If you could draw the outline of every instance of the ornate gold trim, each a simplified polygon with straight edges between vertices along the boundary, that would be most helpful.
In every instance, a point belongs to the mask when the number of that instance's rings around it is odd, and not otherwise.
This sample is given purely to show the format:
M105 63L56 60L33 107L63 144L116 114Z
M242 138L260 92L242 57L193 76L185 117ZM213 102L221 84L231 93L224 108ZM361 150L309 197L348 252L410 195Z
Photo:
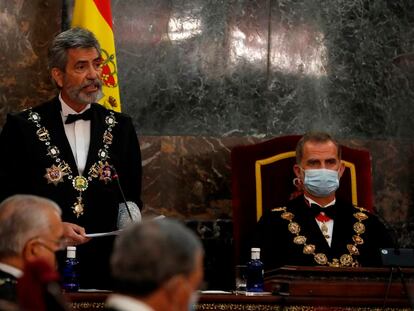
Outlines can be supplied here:
M257 222L263 214L262 189L261 166L273 163L277 161L297 156L295 151L291 151L289 152L281 153L271 157L265 159L257 160L255 163L256 186L256 210Z
M249 303L250 304L238 303L198 303L195 308L195 310L211 311L220 310L233 310L264 311L273 311L286 310L286 307L282 308L280 305L268 304L259 303L255 304Z
M105 303L103 302L72 302L71 305L71 310L87 310L102 309L102 311L105 307Z
M326 254L317 252L315 245L305 243L308 241L307 237L301 234L301 226L297 222L293 221L295 216L292 212L288 212L286 207L281 208L277 211L281 212L280 217L288 222L287 229L294 235L293 239L293 243L299 245L303 245L303 253L307 255L312 255L316 263L321 266L340 267L356 267L360 265L354 257L360 255L358 245L364 244L363 238L359 236L365 232L365 225L361 222L368 219L368 215L364 213L365 209L354 206L357 211L353 215L356 220L353 226L355 234L352 238L354 244L347 244L347 248L348 254L344 253L339 259L334 258L330 261Z

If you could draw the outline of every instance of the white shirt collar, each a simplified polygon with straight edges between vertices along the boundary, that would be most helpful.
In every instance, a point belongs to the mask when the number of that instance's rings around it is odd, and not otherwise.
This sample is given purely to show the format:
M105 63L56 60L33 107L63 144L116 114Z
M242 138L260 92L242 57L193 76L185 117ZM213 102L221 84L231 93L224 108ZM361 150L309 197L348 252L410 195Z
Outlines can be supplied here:
M321 206L320 204L310 198L305 195L304 194L305 199L310 203L308 204L318 204L316 205ZM336 202L336 198L333 199L333 200L326 205L322 207L327 207L335 204Z
M86 106L82 111L78 112L77 112L70 107L70 106L65 103L61 96L61 93L60 93L58 98L61 103L61 105L62 111L61 109L62 116L66 118L69 114L79 114L90 108L91 104L86 105Z
M18 279L19 278L23 275L23 271L15 267L4 263L0 263L0 270L9 274L13 276Z
M124 311L133 311L137 310L144 311L154 311L152 308L140 301L131 297L119 294L111 294L108 298L106 302L106 307L110 307Z

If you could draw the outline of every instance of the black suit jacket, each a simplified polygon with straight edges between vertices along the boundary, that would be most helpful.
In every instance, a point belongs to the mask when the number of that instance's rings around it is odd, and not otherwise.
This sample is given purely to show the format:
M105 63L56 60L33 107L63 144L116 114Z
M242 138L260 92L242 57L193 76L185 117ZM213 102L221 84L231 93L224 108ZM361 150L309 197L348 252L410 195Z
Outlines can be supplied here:
M85 206L84 214L77 219L71 207L75 203L78 193L73 187L71 182L65 177L63 182L56 184L48 183L45 177L46 169L57 163L47 155L47 146L38 139L35 124L28 119L29 111L24 111L15 115L8 114L6 123L0 136L0 162L3 166L0 172L0 179L2 183L0 190L0 200L19 192L47 197L57 202L62 209L62 217L63 221L74 223L84 227L87 233L105 232L117 229L118 206L123 200L116 180L106 183L97 177L91 181L86 191L82 195ZM121 113L115 113L116 124L112 131L113 141L109 148L109 164L115 166L126 200L135 202L138 206L142 207L140 196L141 186L141 157L139 144L131 118ZM81 287L108 288L108 264L113 238L96 238L78 248L78 255L81 267ZM68 163L74 176L78 175L75 160L64 130L61 114L61 105L59 100L56 98L32 109L41 116L40 124L48 130L51 138L51 144L57 146L60 151L59 157ZM98 151L104 146L103 139L103 134L107 127L105 119L111 112L98 104L92 104L91 134L89 150L84 175L88 174L90 167L99 160Z
M337 199L335 204L336 212L334 223L331 247L329 246L315 220L314 216L307 205L303 196L301 196L289 202L286 206L288 211L292 212L295 216L294 221L298 223L301 228L300 234L307 238L306 244L314 244L316 247L316 253L323 253L327 255L329 262L334 258L339 259L342 254L349 254L347 248L347 244L353 244L352 236L356 234L353 229L353 225L356 221L353 215L357 211L352 204ZM266 270L272 269L286 265L313 266L319 265L314 260L312 255L303 254L303 245L298 245L292 242L295 235L288 230L289 221L285 220L280 217L282 211L275 209L265 213L258 223L256 229L251 246L262 248L262 258ZM358 246L360 254L353 257L363 266L381 266L380 248L388 247L392 247L393 243L391 238L383 224L373 215L367 212L368 218L362 222L366 228L366 232L360 235L365 240L363 244Z
M9 301L15 303L17 303L17 289L16 291L17 280L14 276L10 275L10 274L0 270L0 300L4 300Z

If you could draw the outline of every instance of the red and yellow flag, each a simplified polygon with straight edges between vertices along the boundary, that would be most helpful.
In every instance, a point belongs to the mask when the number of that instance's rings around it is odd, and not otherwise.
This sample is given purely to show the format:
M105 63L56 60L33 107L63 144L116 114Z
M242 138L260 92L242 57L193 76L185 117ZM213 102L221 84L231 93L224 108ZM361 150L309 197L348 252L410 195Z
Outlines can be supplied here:
M103 90L104 96L100 101L101 104L107 108L117 111L121 111L120 97L119 93L118 76L115 49L114 35L112 26L111 1L109 0L75 0L71 27L81 27L89 30L94 33L101 46L103 62L102 72Z

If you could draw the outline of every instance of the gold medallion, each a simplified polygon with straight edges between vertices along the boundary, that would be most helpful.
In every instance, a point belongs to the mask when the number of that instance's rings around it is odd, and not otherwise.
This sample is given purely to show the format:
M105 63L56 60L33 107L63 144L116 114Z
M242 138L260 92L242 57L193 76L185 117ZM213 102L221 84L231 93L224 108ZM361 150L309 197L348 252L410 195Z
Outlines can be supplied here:
M356 222L353 227L354 231L358 234L361 234L365 232L365 226L364 224L360 222Z
M285 212L281 214L281 218L285 219L286 220L291 221L294 217L295 216L291 213L289 212Z
M299 235L295 237L293 241L294 241L295 244L301 245L305 244L306 241L306 237L304 236Z
M50 168L46 168L46 174L43 176L47 179L48 183L48 184L52 183L56 186L59 184L57 183L63 182L63 176L67 175L67 173L62 170L59 166L52 165Z
M353 263L353 259L351 255L347 254L343 254L340 258L340 263L344 266L349 266Z
M353 255L359 255L359 251L357 247L355 245L351 244L347 244L347 248L350 254Z
M76 176L73 180L73 186L76 190L81 192L86 190L88 186L88 181L85 177L81 176Z
M314 259L318 264L322 265L326 265L328 261L327 256L325 254L321 253L318 253L314 255Z
M307 244L309 245L305 245L303 249L303 253L306 254L314 254L315 250L315 245L311 244Z
M293 234L297 234L299 233L301 229L299 224L295 222L290 222L288 226L288 230Z
M83 216L84 210L84 204L82 202L82 197L80 196L81 197L77 197L77 203L76 201L72 207L73 211L73 212L77 217L78 219L82 214Z
M364 213L362 212L356 212L358 213L354 213L354 217L360 221L365 220L369 217Z
M353 238L353 242L354 240L355 244L360 245L364 243L364 242L363 238L358 235L354 235Z

